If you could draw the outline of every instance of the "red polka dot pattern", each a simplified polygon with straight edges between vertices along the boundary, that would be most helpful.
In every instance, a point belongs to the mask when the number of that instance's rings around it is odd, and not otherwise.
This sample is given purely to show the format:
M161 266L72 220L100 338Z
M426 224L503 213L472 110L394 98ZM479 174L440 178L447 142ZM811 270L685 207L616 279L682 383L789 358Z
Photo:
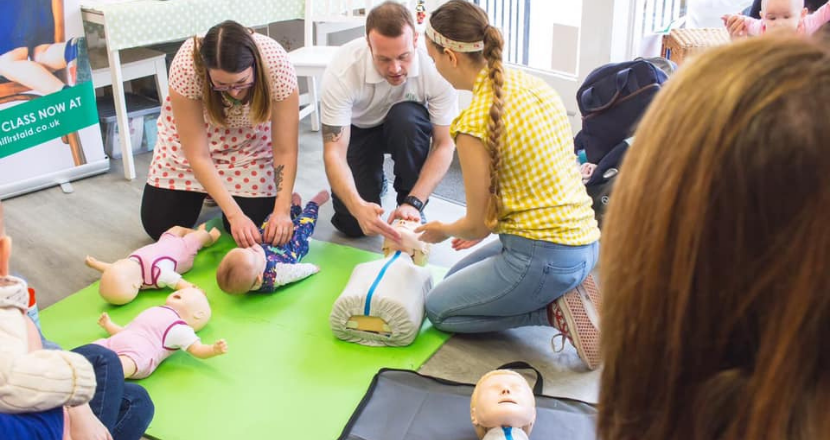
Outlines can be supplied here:
M273 164L270 123L258 124L254 126L248 116L249 105L244 105L241 114L234 115L228 112L225 126L221 127L205 122L205 144L209 148L213 162L225 186L232 195L252 197L276 196L272 174ZM203 186L196 180L182 149L176 127L170 98L163 107L157 124L159 135L147 181L150 185L172 189L205 192ZM255 41L262 59L268 70L273 100L280 101L286 99L297 87L296 73L284 49L275 40L260 34L255 34ZM188 39L181 47L174 59L169 72L169 84L174 91L190 99L201 99L205 77L196 74L193 58L193 39ZM260 175L266 170L267 179ZM204 120L209 121L205 112Z

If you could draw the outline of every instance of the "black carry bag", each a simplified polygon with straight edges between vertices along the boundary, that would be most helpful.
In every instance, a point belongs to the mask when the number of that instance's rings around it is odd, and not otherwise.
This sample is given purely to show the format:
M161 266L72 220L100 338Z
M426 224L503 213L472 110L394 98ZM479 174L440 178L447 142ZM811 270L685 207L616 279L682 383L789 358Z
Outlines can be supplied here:
M410 370L389 369L383 368L375 375L367 392L341 434L338 440L478 440L470 419L470 400L475 384L466 384L423 375ZM502 369L532 369L538 375L533 390L536 397L537 416L530 440L554 439L561 440L596 440L596 409L590 404L576 400L550 397L542 394L543 379L539 371L524 362L515 362L498 367Z
M596 164L615 147L632 135L632 131L652 100L668 77L666 73L650 61L643 59L628 62L607 64L596 69L590 73L577 92L577 100L582 117L582 129L575 138L575 151L585 150L588 162Z

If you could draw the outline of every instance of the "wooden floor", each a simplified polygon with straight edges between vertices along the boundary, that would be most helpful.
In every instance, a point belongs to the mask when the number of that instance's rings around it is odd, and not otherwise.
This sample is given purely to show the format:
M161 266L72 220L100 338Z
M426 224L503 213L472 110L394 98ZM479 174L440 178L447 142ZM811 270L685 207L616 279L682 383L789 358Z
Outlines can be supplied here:
M151 154L136 155L137 178L130 182L123 178L120 161L112 161L111 171L107 174L73 182L74 192L66 195L57 187L3 201L8 233L14 240L12 272L22 276L37 290L39 307L44 308L94 282L98 274L84 265L83 260L87 254L108 262L123 258L133 250L151 242L140 225L139 212L140 202ZM459 381L474 382L485 372L511 361L524 360L539 368L545 376L545 394L568 397L594 402L597 398L598 372L589 372L584 368L570 344L560 354L553 351L549 340L557 332L551 328L530 327L493 334L454 337L421 368L422 373ZM306 124L301 127L300 152L296 190L306 199L327 185L322 163L322 144L319 133L311 132ZM329 222L332 212L330 202L321 209L319 222L314 238L380 252L380 238L349 239L336 232ZM463 207L433 197L425 212L429 219L450 221L463 215ZM432 248L431 263L449 267L465 254L451 249L447 241ZM384 206L389 209L394 207L394 191L390 189L384 200ZM213 208L202 212L203 218L218 215L218 208Z

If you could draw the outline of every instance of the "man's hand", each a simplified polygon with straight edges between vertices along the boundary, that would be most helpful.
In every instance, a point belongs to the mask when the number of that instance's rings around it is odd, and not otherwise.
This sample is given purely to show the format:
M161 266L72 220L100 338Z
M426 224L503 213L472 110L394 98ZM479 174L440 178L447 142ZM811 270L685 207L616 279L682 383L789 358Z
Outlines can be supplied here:
M228 222L230 223L232 236L239 247L246 248L262 242L262 238L258 228L257 227L250 218L241 211L236 214L228 217Z
M414 233L421 233L419 240L429 243L433 243L433 244L442 242L449 238L449 236L445 231L445 226L442 222L432 221L415 229Z
M480 243L484 239L468 240L458 238L454 238L451 243L454 250L458 251L470 248Z
M357 220L364 234L368 236L372 236L381 235L397 243L401 243L401 236L390 224L383 221L380 217L384 212L383 208L375 203L367 202L362 202L352 214Z
M271 214L265 230L264 242L277 246L280 246L286 244L293 237L294 225L288 213L275 213L277 212Z
M417 209L412 206L408 204L402 204L395 210L390 214L387 220L388 224L392 224L395 220L400 219L419 222L421 218L420 213Z

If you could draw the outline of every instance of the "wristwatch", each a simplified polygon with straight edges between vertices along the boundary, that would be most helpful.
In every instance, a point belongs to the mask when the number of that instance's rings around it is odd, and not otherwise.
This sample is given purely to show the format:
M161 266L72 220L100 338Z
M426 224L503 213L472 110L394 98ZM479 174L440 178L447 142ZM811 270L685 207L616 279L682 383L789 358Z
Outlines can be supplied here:
M422 212L425 207L428 203L429 200L423 202L415 196L409 195L403 200L403 204L408 204L412 206L420 212Z

